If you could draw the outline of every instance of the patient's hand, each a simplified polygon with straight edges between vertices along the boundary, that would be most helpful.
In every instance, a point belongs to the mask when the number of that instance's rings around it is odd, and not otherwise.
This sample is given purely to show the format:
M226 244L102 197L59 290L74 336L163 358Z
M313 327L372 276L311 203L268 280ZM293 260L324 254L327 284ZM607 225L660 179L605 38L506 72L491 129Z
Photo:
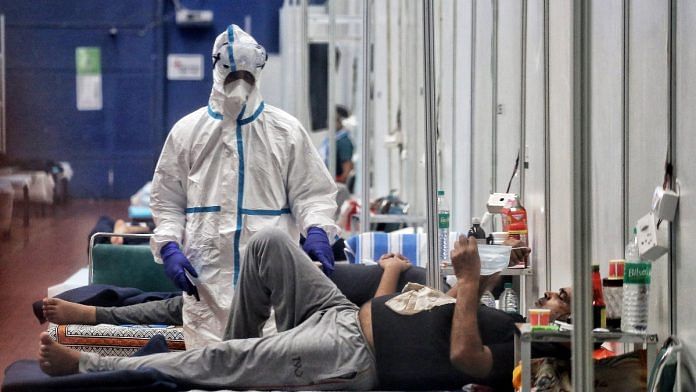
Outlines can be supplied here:
M511 252L509 266L521 264L528 265L527 260L531 250L525 242L514 238L507 238L503 243L503 245L510 246L513 248Z
M384 255L380 258L379 263L380 267L385 270L390 269L398 269L400 273L408 270L412 265L407 258L400 254L396 253L389 253Z
M455 243L454 248L450 255L455 274L458 279L469 279L476 282L479 281L481 266L477 246L476 239L472 237L468 238L464 235L460 235L457 242Z

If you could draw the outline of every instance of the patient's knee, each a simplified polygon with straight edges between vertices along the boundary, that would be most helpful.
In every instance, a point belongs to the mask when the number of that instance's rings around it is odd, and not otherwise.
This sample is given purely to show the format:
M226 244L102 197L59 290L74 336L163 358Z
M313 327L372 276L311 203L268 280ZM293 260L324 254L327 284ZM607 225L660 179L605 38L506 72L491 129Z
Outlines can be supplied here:
M277 228L269 227L270 228L265 228L254 234L250 239L247 246L251 252L257 252L262 251L270 246L284 244L289 244L293 242L291 238L288 234Z

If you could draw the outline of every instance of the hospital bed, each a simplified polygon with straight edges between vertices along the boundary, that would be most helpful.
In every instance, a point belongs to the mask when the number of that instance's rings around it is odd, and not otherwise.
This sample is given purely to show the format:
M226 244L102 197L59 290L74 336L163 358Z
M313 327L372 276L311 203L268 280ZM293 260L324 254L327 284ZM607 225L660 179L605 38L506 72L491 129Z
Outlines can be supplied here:
M167 277L161 264L155 263L148 245L117 245L96 243L96 239L103 237L119 236L126 237L149 237L149 234L133 234L95 233L90 240L89 255L89 283L93 285L99 284L140 289L144 292L180 292ZM117 356L130 356L146 344L151 337L158 334L164 336L171 351L185 350L182 326L160 325L62 325L50 324L48 330L49 335L55 340L69 347L86 352L95 352L102 355Z

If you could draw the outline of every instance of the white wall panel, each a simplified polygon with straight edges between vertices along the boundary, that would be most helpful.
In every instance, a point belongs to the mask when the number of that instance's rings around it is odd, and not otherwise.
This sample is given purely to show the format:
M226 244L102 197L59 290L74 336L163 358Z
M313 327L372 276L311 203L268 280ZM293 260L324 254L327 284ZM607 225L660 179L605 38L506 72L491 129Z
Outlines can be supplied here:
M371 198L380 197L388 194L390 190L388 177L389 171L389 151L385 146L384 141L390 130L389 85L389 79L385 76L389 74L389 63L387 55L389 48L388 2L379 1L374 3L374 20L373 29L374 54L372 59L374 68L373 107L373 132L371 142L371 160L373 175Z
M497 68L497 104L500 109L497 113L495 157L496 175L495 191L505 192L508 182L513 171L515 160L519 150L521 125L521 68L522 30L522 0L498 0ZM509 192L519 193L519 175L513 182Z
M573 226L572 183L572 96L571 92L572 72L572 3L568 0L554 0L549 2L549 52L549 75L550 145L549 158L551 163L549 177L551 191L549 216L550 220L549 235L550 246L549 265L550 284L553 289L572 285L572 230Z
M662 184L663 168L667 147L669 108L668 47L669 3L663 0L639 0L630 2L629 41L629 90L628 183L628 221L633 225L641 217L650 211L651 198L655 186ZM667 268L667 258L663 257L654 263L651 276L651 284L649 329L660 334L663 339L669 332L669 288Z
M591 123L592 159L591 177L593 193L592 206L592 263L600 264L602 276L607 276L609 259L623 258L624 247L623 206L623 127L623 0L594 0L592 4L592 34L591 38L592 54L591 74L592 114Z
M455 107L454 94L456 82L454 75L454 65L455 61L454 42L456 38L454 30L454 0L443 0L434 4L436 18L435 23L436 82L438 134L438 187L443 188L450 202L450 208L453 208L453 184L456 180L456 170L457 162L453 160L454 116ZM455 226L451 220L450 225L451 229L460 231L464 228ZM453 216L460 215L460 211L453 210Z
M696 133L693 128L696 123L696 62L696 19L696 2L689 0L679 0L678 4L677 25L677 59L676 63L677 71L677 106L675 168L675 174L681 185L680 201L677 218L674 224L676 228L673 260L676 271L676 333L686 347L683 356L684 365L682 373L682 387L684 391L696 391L696 313L693 306L696 295L696 266L693 259L696 254L696 182L696 160L693 155L696 150Z
M545 104L544 93L545 74L544 63L544 0L528 0L527 17L525 118L527 152L529 167L526 171L524 197L524 205L527 210L530 246L532 249L531 262L536 272L536 277L533 292L537 294L546 291L546 233L545 210L545 194L546 174L544 141Z
M473 84L473 107L471 143L472 174L471 195L471 216L481 216L485 211L487 198L492 189L491 179L492 171L492 122L493 110L492 99L493 85L492 64L493 8L495 0L473 0L475 7L474 33L475 37L473 55L474 61Z
M471 77L472 58L471 54L472 44L472 31L473 27L472 18L473 2L467 2L455 1L454 13L455 17L454 50L454 95L453 125L454 129L452 143L452 155L455 166L454 180L452 185L453 189L452 208L455 212L451 219L452 226L456 231L460 228L468 229L471 221L471 95L472 82Z

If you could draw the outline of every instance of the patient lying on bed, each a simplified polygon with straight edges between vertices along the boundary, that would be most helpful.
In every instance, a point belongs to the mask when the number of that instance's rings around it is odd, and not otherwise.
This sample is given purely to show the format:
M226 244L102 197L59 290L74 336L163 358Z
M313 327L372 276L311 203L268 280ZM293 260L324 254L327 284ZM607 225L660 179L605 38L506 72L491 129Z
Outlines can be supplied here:
M488 385L497 390L510 390L514 350L513 345L514 323L522 318L479 305L480 287L480 262L475 241L460 237L451 256L458 284L447 294L457 299L456 303L448 303L411 315L400 314L391 309L388 301L393 298L400 276L412 266L401 255L383 255L379 263L383 271L374 298L358 308L324 275L286 234L272 229L254 235L248 246L226 334L227 340L201 349L139 357L100 357L96 354L73 351L55 342L45 333L41 335L40 364L44 372L53 375L150 367L172 377L186 387L269 389L367 389L376 388L449 389L472 383ZM98 308L64 306L64 303L47 301L47 317L75 317L82 322L98 322ZM268 316L271 305L275 308L278 334L259 338L261 326Z

